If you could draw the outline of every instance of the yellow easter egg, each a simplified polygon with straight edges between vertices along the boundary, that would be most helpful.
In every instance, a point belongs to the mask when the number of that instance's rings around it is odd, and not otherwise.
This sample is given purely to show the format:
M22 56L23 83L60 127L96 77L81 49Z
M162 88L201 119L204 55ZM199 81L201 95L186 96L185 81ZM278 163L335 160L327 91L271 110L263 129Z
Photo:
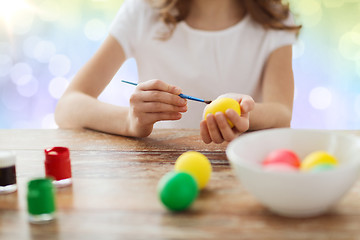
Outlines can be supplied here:
M179 171L186 172L192 175L195 179L198 185L198 189L203 189L206 185L210 179L212 170L212 167L210 162L206 156L198 152L194 151L188 151L179 156L175 164L175 171Z
M226 113L224 112L228 109L232 109L236 111L239 115L240 117L241 113L241 110L239 102L232 98L227 98L223 97L225 98L219 98L213 101L206 107L204 117L206 119L208 114L214 114L217 112L221 112ZM228 122L231 128L234 126L232 122L231 121L227 119Z
M338 164L338 162L336 158L328 153L324 151L316 151L306 156L302 162L300 168L302 170L306 170L304 171L310 170L315 167L319 165L332 165L337 166Z

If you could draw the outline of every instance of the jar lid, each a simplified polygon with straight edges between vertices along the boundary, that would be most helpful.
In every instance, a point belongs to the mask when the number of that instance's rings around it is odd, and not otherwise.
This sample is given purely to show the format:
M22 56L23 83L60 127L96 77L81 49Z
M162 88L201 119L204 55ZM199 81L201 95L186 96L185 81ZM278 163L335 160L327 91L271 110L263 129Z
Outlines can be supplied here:
M11 151L0 151L0 167L2 168L9 167L15 165L16 157L15 153Z
M65 147L52 147L54 148L45 149L45 173L47 177L50 177L57 181L65 179L71 178L71 169L70 156L69 149Z
M48 178L39 178L28 181L28 186L27 200L28 204L28 212L33 215L47 214L55 212L55 192L54 188L52 184L52 180Z
M51 161L61 161L69 159L70 153L69 154L69 149L66 147L52 147L54 148L49 148L44 150L45 154L46 160Z

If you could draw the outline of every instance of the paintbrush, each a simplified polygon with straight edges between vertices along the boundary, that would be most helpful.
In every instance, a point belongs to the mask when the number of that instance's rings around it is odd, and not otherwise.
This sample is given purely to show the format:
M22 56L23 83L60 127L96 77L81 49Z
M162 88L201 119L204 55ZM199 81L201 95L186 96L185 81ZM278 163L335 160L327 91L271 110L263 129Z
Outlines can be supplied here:
M208 104L209 104L213 101L207 100L205 100L191 96L183 94L179 94L180 97L183 98L195 101L202 102ZM121 82L129 84L136 86L137 86L137 83L127 81L123 80L121 80Z

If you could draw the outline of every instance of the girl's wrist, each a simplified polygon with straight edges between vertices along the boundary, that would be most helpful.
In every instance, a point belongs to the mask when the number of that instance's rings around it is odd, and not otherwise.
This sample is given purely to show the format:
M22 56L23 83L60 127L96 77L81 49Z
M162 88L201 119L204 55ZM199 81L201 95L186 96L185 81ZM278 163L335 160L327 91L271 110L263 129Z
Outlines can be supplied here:
M122 123L119 124L121 125L120 128L122 129L123 135L132 137L136 137L136 133L134 125L134 121L132 117L130 112L130 108L128 106L125 121Z

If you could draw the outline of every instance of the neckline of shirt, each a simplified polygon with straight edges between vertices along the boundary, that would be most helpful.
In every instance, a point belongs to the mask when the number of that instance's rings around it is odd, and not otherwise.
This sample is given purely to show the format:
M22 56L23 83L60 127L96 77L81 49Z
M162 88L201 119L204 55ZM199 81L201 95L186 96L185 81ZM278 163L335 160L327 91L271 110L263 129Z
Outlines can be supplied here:
M251 17L249 16L251 15L247 14L243 17L244 18L234 25L222 30L213 30L215 31L207 30L203 30L194 28L190 26L184 21L179 22L177 26L181 27L187 31L197 34L209 36L216 36L230 33L237 30L243 26L248 20Z

